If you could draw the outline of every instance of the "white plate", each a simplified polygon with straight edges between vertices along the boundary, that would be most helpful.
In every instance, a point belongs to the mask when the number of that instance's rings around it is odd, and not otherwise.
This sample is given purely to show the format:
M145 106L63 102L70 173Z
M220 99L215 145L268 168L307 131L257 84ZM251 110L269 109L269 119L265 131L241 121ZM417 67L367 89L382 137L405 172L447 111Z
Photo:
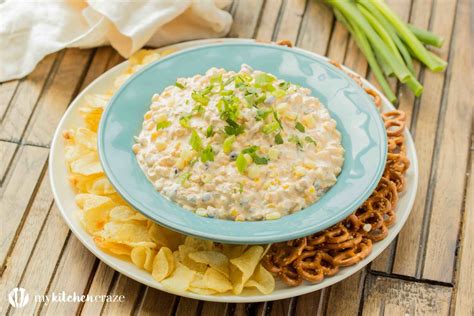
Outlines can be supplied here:
M128 66L129 62L125 61L101 75L79 94L71 104L61 120L54 135L51 147L49 163L49 170L52 189L56 203L64 219L74 234L96 257L115 270L145 285L170 293L195 299L219 302L233 302L238 303L267 301L288 298L316 291L343 280L358 271L373 260L387 247L400 231L407 219L414 202L418 181L418 166L414 143L409 132L405 130L405 137L407 145L407 154L411 164L406 176L407 183L406 190L401 196L397 208L397 221L389 230L388 236L383 240L374 244L371 254L366 258L357 264L349 267L343 268L334 276L325 278L322 282L316 284L304 283L297 287L287 287L283 282L278 281L274 292L268 295L261 295L255 290L247 290L241 295L200 295L188 292L178 292L170 291L152 278L151 274L138 268L131 263L115 257L100 250L80 224L76 216L78 209L75 203L75 194L68 181L68 172L64 160L64 142L62 136L62 131L79 126L83 126L83 121L77 110L83 105L85 94L104 93L112 87L115 78ZM238 39L214 39L193 41L165 47L161 49L173 49L177 50L219 42L236 41L250 41ZM392 110L395 108L383 97L383 111ZM378 92L371 84L364 80L364 84Z

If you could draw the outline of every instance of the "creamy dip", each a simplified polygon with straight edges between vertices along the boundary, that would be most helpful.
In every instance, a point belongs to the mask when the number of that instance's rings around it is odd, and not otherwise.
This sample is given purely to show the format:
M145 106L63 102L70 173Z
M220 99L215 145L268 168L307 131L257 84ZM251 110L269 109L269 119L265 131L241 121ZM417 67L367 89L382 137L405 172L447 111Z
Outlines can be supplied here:
M344 151L341 145L341 136L327 110L315 97L310 96L310 90L279 79L270 74L254 70L245 64L238 73L222 69L212 68L203 75L178 79L175 85L169 86L160 94L154 95L150 109L144 116L143 128L136 140L133 150L142 169L158 191L164 196L201 216L238 220L251 220L274 219L300 210L315 202L335 183L343 165Z

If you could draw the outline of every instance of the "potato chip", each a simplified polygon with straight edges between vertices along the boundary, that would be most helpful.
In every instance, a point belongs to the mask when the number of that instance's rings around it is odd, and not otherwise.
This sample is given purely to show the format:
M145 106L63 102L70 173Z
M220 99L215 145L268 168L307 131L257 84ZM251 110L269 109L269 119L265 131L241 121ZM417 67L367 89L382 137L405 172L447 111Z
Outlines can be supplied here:
M115 190L106 176L102 175L100 175L97 177L92 179L92 181L88 181L86 184L86 189L88 193L99 195L106 195L111 194L115 192Z
M69 177L69 181L72 186L80 193L90 193L94 194L95 193L89 192L89 189L94 181L98 178L101 177L101 174L98 174L90 176L86 176L75 174L71 174ZM99 195L101 194L96 194Z
M242 255L244 252L249 246L247 245L237 245L227 244L223 244L222 247L222 251L229 259L233 259Z
M92 175L100 173L103 173L102 167L99 161L99 158L97 152L89 152L89 153L71 162L70 167L72 172L79 174L89 176L87 175Z
M134 221L128 222L109 222L105 224L103 229L95 234L103 238L108 241L120 243L133 247L142 246L151 248L155 249L157 245L149 238L147 231L146 226L140 222Z
M70 144L72 145L67 145L65 148L65 158L66 162L71 163L90 153L92 151L82 146L81 146L74 144Z
M245 251L242 255L236 258L230 260L233 266L231 268L231 281L233 285L233 293L237 295L241 293L245 284L253 274L256 267L260 260L263 250L262 246L252 246Z
M189 237L189 236L185 238L184 245L188 246L196 250L196 251L211 250L215 247L213 242L209 240L200 239L193 237Z
M208 268L205 273L203 277L203 280L205 284L207 289L210 289L220 293L223 293L233 289L233 285L231 283L228 279L228 278L218 271L212 268Z
M227 277L229 277L229 259L223 253L216 251L199 251L197 252L193 252L188 254L189 258L198 263L202 263L208 265L221 273Z
M97 150L97 133L94 132L86 128L78 128L76 131L75 136L75 140L76 144L78 144L90 150L95 151Z
M93 234L102 229L107 221L110 208L114 205L113 204L110 198L96 195L88 194L78 194L75 199L76 203L83 211L82 217L84 225L86 229L89 233Z
M90 112L93 112L101 114L103 109L106 107L111 98L111 95L103 94L89 94L91 95L86 95L85 98L86 106L80 109L86 109Z
M197 294L202 295L213 295L219 292L213 290L202 288L198 288L190 286L188 289L190 291Z
M124 255L129 256L131 255L132 247L123 244L107 241L101 237L99 236L94 236L93 239L98 246L99 247L114 254L119 255Z
M109 214L111 221L121 222L125 222L129 221L138 220L142 221L143 220L147 220L144 216L139 213L135 211L131 208L125 205L120 205L111 209Z
M129 62L131 66L144 64L143 63L143 61L146 56L151 54L155 54L157 53L153 50L141 49L133 54L133 55L129 57Z
M156 255L156 251L153 250L147 247L140 246L138 247L134 247L131 252L130 257L131 255L131 261L138 267L142 269L144 269L150 272L152 271L154 259Z
M156 243L160 245L168 247L172 250L176 250L180 244L182 244L184 237L184 235L171 230L165 228L154 223L150 222L150 226L148 232L151 239Z
M196 262L190 258L188 257L189 253L196 252L196 249L186 245L181 245L178 247L179 255L179 260L182 264L191 269L195 271L200 273L204 273L205 272L207 268L207 264L200 263Z
M172 291L177 292L182 292L188 289L196 274L195 272L184 265L178 262L176 264L176 268L171 276L161 281L162 285Z
M175 263L175 259L170 249L166 247L161 247L154 259L152 269L152 277L158 281L161 281L173 273L176 265Z
M275 287L275 282L274 278L271 273L264 268L261 264L258 264L252 277L246 282L244 287L254 287L258 289L262 294L268 294L272 293Z

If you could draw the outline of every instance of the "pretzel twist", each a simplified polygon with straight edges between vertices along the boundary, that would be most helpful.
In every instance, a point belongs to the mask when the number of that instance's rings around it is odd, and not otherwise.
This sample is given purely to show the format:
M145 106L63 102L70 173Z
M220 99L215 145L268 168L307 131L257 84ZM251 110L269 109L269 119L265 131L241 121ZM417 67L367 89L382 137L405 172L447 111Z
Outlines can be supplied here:
M411 164L406 155L406 145L403 133L406 125L406 114L399 109L381 114L385 124L388 142L388 152L386 166L382 177L372 195L351 215L339 223L321 232L302 238L272 245L262 260L262 263L267 270L275 274L289 286L298 286L305 280L313 283L322 281L324 277L336 274L340 268L358 263L369 255L372 249L372 244L385 238L388 234L388 229L396 220L396 208L400 192L404 191L406 187L405 174ZM364 87L360 77L351 73L348 73L373 99L378 109L381 105L381 98L374 90ZM335 66L342 69L341 65L334 61L329 61Z

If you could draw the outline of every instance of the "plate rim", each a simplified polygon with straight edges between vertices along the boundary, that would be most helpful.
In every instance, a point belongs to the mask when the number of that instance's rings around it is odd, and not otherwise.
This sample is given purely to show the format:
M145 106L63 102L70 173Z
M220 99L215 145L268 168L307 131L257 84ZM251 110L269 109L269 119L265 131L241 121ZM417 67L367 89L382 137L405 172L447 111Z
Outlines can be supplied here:
M412 136L407 128L405 132L408 151L411 155L411 164L410 169L413 173L412 183L403 194L401 199L405 199L410 194L403 217L397 218L396 224L390 228L387 238L374 244L371 254L356 265L343 268L339 273L331 277L326 278L322 282L293 288L286 288L286 292L278 289L268 295L201 295L186 291L182 292L171 291L163 286L160 282L151 279L151 274L142 271L131 263L106 253L98 248L79 222L76 216L77 205L65 205L59 193L59 186L56 186L56 182L61 180L56 173L55 168L57 164L55 155L62 139L62 133L65 123L78 107L84 97L92 87L98 84L108 76L112 75L128 65L128 61L124 61L103 73L93 81L75 97L57 125L51 144L48 165L49 180L55 202L61 215L68 226L81 243L96 257L113 269L140 283L162 291L188 298L214 302L233 303L247 303L278 300L306 294L325 288L339 282L356 273L376 258L382 251L386 249L404 226L412 210L417 191L419 177L417 156ZM200 45L229 41L236 41L253 42L254 40L244 39L222 38L190 41L168 46L158 49L160 51L171 49L180 49ZM383 104L391 110L395 109L378 89L361 76L362 82L381 96ZM341 65L345 70L357 75L354 71L347 67ZM325 60L329 60L329 58L322 56ZM295 47L292 49L303 50ZM66 169L65 164L61 168ZM66 208L72 209L67 212Z
M374 125L377 130L377 137L380 137L381 144L377 149L377 154L381 152L378 163L375 169L370 182L364 181L367 185L357 197L345 206L340 208L336 214L317 223L307 224L295 231L282 232L277 229L270 234L223 235L218 233L193 227L191 223L168 220L165 214L158 212L152 212L150 207L135 196L129 193L126 182L120 179L119 172L110 166L110 155L106 149L108 145L104 139L108 135L104 130L110 116L114 109L113 104L117 102L125 92L128 86L145 74L151 69L174 58L203 50L210 50L224 46L231 46L244 45L259 48L267 48L281 52L287 52L308 58L324 67L328 67L342 76L350 84L349 88L354 90L368 102L373 103L373 101L345 72L331 64L324 58L318 54L277 45L255 42L229 42L227 43L216 43L184 49L160 59L145 66L135 73L117 90L109 101L111 105L106 108L101 118L98 130L98 154L104 172L119 195L138 211L158 224L187 235L225 243L248 244L274 243L303 237L325 229L339 222L353 212L364 201L368 198L375 188L383 174L386 162L387 152L387 137L383 123L375 108L366 110L368 117L375 120ZM260 231L266 228L259 222L260 227L256 227L254 222L239 222L240 228ZM285 227L285 223L295 223L291 216L286 216L274 221L273 225ZM230 223L212 219L217 225L222 224L234 231L239 229ZM194 214L189 214L189 220L202 221L202 218L196 218ZM294 214L316 205L312 204ZM182 208L179 204L175 203L175 207ZM351 171L346 169L346 173ZM261 222L270 224L265 221Z

